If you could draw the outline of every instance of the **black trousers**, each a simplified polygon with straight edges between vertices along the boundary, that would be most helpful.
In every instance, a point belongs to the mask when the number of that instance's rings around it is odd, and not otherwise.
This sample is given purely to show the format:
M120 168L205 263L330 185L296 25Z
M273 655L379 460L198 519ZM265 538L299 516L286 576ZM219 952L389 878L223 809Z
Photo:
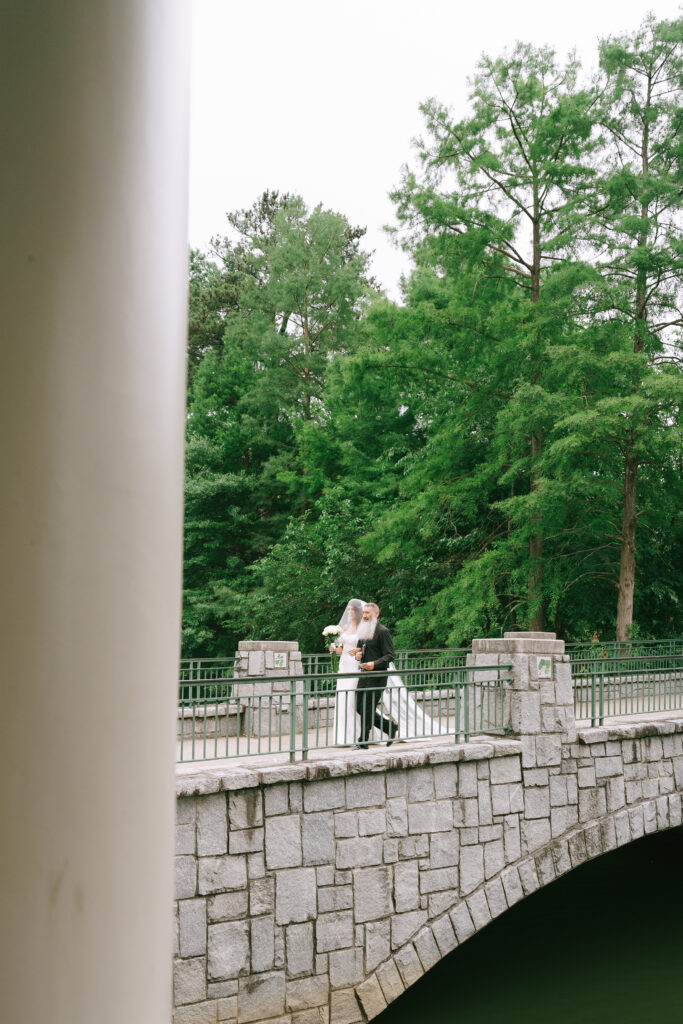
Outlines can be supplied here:
M377 708L386 685L386 677L374 675L368 672L362 672L358 680L356 692L356 710L361 720L359 743L367 743L373 725L393 739L399 728L391 719L381 716Z

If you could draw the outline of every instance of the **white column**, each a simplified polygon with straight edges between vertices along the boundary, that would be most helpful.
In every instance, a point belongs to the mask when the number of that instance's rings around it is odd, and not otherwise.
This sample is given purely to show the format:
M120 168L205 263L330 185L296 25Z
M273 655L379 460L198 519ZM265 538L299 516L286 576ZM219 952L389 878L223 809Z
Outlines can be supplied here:
M16 1024L168 1024L170 1017L174 717L181 583L182 457L186 288L186 211L188 20L182 0L23 0L5 5L0 21L0 101L2 109L0 320L0 677L0 1021Z

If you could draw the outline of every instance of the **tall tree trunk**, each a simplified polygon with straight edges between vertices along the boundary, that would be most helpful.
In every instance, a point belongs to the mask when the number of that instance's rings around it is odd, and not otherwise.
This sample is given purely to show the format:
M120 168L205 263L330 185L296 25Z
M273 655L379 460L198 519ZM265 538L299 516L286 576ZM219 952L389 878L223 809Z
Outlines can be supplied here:
M311 383L311 374L309 361L310 351L310 336L307 316L304 321L303 329L304 343L304 370L303 374L305 383L304 400L304 409L303 418L307 421L311 419L311 402L312 398Z
M632 629L635 581L636 551L637 499L638 464L634 452L634 438L632 433L628 439L624 457L624 482L622 500L622 518L620 548L620 566L616 626L616 640L621 641L630 639ZM646 316L646 281L639 279L636 292L636 314L634 344L635 353L643 351L644 332L647 325Z
M304 319L303 329L304 341L304 394L303 398L304 404L303 417L304 421L310 421L311 417L312 387L310 364L310 336L308 318L307 314ZM308 461L306 454L306 435L304 434L301 451L303 462L304 497L301 508L303 512L307 511L311 504L310 498L306 493L306 485L309 474Z
M544 627L544 606L542 597L543 585L543 535L539 532L535 532L530 536L529 545L529 553L531 565L529 577L529 604L532 606L538 602L536 609L529 617L529 629L533 631L542 631ZM540 433L534 433L531 439L532 468L531 483L531 491L535 490L537 485L533 465L540 455L542 444L542 438Z
M544 627L543 576L543 535L535 530L529 538L529 556L531 565L528 586L529 606L537 606L529 618L529 629L533 631L542 631ZM538 189L534 183L533 250L533 261L531 273L531 300L534 304L539 301L540 289L541 252ZM542 434L538 431L532 434L531 445L530 489L533 493L537 486L536 465L542 449Z
M637 515L636 506L637 484L637 461L633 453L632 444L629 444L625 459L625 470L623 496L620 559L620 572L618 588L618 600L616 630L616 641L630 640L633 618L636 553L636 535Z
M630 434L625 452L624 484L622 503L622 516L616 633L617 641L629 640L632 633L636 559L637 491L638 464L634 452L634 436ZM634 353L643 352L647 325L647 271L641 267L637 271L635 303ZM647 179L649 171L649 131L647 118L644 120L641 153L641 167L643 179ZM648 224L649 208L647 202L641 202L641 228L638 238L639 248L644 249L648 240ZM646 109L648 113L651 105L651 82L649 82Z

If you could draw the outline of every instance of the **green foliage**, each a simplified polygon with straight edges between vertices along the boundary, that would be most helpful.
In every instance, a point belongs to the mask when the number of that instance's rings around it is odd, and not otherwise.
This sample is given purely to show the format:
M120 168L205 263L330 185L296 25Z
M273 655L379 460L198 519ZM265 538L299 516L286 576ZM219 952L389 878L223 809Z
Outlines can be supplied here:
M336 353L354 351L362 334L360 316L372 293L365 255L358 246L364 232L350 226L344 217L318 207L309 212L301 198L267 193L250 209L229 215L234 238L214 239L213 248L220 265L192 253L190 351L196 365L190 379L187 422L184 653L211 656L231 651L249 628L256 599L252 569L285 534L291 518L303 514L326 481L320 462L325 447L318 435L324 419L321 398L326 375Z
M267 192L250 209L229 214L230 237L214 240L212 255L191 254L184 651L192 655L229 654L241 638L297 639L304 650L323 650L322 627L338 618L350 596L376 600L400 647L458 645L509 629L546 626L567 639L609 638L617 628L644 636L683 634L683 490L681 310L681 20L658 23L650 17L636 34L603 41L598 78L584 88L576 61L559 62L552 51L521 45L496 60L484 56L473 81L468 116L457 116L433 99L424 104L425 129L415 170L407 169L395 194L400 240L414 258L401 305L377 294L360 244L364 231L320 206L310 210L300 197ZM628 608L629 577L636 590Z
M283 537L253 569L255 588L252 594L252 628L254 638L298 640L302 649L313 651L325 649L321 631L324 626L338 621L350 595L371 599L376 569L358 550L358 540L362 535L365 517L345 495L343 488L332 488L312 509L290 523Z

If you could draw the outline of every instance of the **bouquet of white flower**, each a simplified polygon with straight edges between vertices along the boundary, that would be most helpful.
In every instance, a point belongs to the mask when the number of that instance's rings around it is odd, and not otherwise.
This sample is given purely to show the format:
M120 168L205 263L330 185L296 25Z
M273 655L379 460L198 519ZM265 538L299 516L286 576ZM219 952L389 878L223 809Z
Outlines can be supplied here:
M330 645L335 644L341 634L342 630L339 625L328 625L323 629L322 634L328 641ZM332 671L336 673L338 666L338 655L335 653L331 653L331 663Z

